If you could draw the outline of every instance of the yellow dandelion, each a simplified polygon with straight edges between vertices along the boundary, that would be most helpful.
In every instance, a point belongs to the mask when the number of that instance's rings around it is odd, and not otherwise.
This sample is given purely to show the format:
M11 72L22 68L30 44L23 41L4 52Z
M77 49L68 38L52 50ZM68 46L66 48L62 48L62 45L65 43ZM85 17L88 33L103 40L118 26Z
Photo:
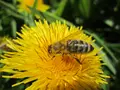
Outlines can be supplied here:
M13 75L3 76L5 78L9 78L24 79L24 80L13 85L14 86L31 82L33 83L28 87L24 90L98 90L102 84L107 84L106 80L105 79L109 77L105 75L104 75L102 69L101 71L100 55L98 54L99 50L95 47L93 45L94 49L94 50L88 53L84 53L76 54L75 55L80 62L79 64L72 55L66 54L54 54L54 56L48 52L48 48L49 46L66 38L66 40L71 40L71 39L84 41L92 45L92 39L83 32L82 28L77 28L73 26L68 27L66 24L61 24L59 21L49 24L44 19L44 23L40 22L42 21L36 22L36 27L28 27L26 26L22 27L22 34L18 33L19 37L18 38L13 40L13 41L8 40L9 45L8 43L9 48L13 49L13 52L6 52L4 55L2 60L0 60L1 63L5 64L1 69L0 67L0 72L7 72L12 74ZM73 32L74 33L77 32L74 36Z
M27 11L27 12L30 12L30 10L29 7L33 7L34 5L35 0L17 0L19 2L19 5L18 5L19 10L21 12L21 11ZM37 10L40 10L40 11L46 11L47 9L49 9L49 6L45 4L44 4L44 0L36 0L37 2L35 7ZM30 6L28 7L28 6Z

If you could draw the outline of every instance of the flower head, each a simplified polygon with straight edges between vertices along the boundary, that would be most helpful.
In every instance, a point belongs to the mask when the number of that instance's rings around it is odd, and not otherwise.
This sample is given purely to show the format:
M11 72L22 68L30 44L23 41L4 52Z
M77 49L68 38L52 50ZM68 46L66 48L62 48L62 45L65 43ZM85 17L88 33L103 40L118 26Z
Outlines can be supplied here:
M92 39L83 32L82 28L77 28L73 26L68 27L66 24L61 24L59 21L49 24L45 20L43 24L40 20L40 22L36 22L36 26L34 27L28 27L26 26L22 27L22 34L18 33L19 37L18 38L13 40L13 41L8 40L8 46L14 51L12 52L6 52L3 57L3 58L0 62L6 65L0 69L0 72L7 72L13 74L10 76L4 76L2 77L9 78L24 78L24 80L13 85L14 86L24 83L25 84L30 82L33 81L31 86L25 89L28 90L97 90L100 86L102 84L108 83L104 80L109 77L104 75L102 69L101 71L100 55L98 54L99 50L95 46L93 51L88 53L84 53L75 54L76 58L80 60L79 64L72 55L68 54L57 54L51 55L48 51L48 47L51 45L64 39L68 40L72 39L77 40L81 40L86 42L92 45ZM74 35L75 31L76 32L78 33Z
M27 11L27 12L30 12L30 10L29 7L33 7L34 6L35 0L17 0L19 2L18 8L19 8L19 10L21 12L21 11ZM49 6L45 4L44 3L43 0L36 0L37 1L35 7L37 10L40 10L40 11L46 11L47 9L49 9ZM30 6L28 7L28 6Z

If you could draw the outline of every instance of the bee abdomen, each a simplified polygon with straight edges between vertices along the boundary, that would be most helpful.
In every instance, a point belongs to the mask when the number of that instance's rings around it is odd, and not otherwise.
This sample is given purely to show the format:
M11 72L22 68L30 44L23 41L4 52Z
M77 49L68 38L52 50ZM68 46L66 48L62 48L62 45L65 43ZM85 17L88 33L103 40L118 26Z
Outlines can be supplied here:
M92 45L85 42L84 41L81 45L80 49L81 48L82 49L78 52L84 53L87 53L93 51L93 49L94 49ZM78 50L79 50L79 49L78 48Z
M81 40L70 40L69 42L68 40L67 47L69 48L67 48L69 52L74 53L87 53L93 51L93 49L94 49L92 45L85 42Z
M86 51L90 52L94 50L93 46L89 44L88 45L88 50Z
M94 48L93 47L91 44L85 43L84 47L85 45L83 52L89 52L93 51Z

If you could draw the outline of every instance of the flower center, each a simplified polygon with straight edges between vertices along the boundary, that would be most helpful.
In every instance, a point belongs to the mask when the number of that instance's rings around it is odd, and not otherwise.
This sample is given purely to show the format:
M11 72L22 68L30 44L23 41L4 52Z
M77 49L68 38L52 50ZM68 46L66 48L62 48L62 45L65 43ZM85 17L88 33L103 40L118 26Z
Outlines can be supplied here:
M73 75L77 73L79 71L81 71L82 67L82 65L77 62L74 58L68 55L64 55L62 56L55 56L51 61L51 66L50 71L55 74L58 74L59 76L63 75L72 74L70 75L74 74Z

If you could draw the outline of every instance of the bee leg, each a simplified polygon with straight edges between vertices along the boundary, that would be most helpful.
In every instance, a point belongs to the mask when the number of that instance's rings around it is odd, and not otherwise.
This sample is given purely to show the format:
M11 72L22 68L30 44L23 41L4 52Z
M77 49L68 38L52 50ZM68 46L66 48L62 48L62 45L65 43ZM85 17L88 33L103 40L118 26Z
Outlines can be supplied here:
M78 58L74 56L70 55L80 64L82 64Z
M52 56L51 61L54 57L56 56Z
M63 60L65 53L62 53L62 60Z
M81 59L82 53L81 55L80 53L80 61ZM81 62L81 64L82 64L82 63Z
M78 58L74 57L75 60L80 64L81 64L80 60Z

